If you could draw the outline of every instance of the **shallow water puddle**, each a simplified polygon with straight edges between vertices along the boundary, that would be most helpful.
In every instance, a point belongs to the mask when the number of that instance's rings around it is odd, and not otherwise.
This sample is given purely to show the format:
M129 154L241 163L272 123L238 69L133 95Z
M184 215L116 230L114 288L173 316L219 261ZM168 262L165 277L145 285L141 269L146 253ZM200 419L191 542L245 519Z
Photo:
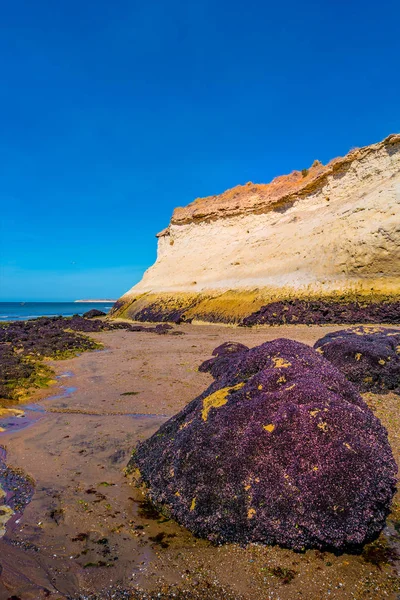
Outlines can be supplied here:
M30 425L42 417L46 412L44 408L37 404L35 405L24 405L23 410L13 408L7 409L3 409L0 415L0 436L10 433L14 433L23 429Z
M33 482L19 470L14 470L6 465L6 452L4 448L0 447L0 538L4 536L7 530L6 525L11 521L15 523L25 507L30 501L33 495L34 489ZM38 404L26 404L26 405L15 407L4 408L0 407L0 436L18 432L33 424L45 415L46 411L44 407ZM52 399L69 397L77 388L63 386L63 391L59 394L50 398ZM66 372L57 377L57 379L67 378L72 376L72 372Z
M39 404L20 404L15 406L7 408L0 408L0 436L9 433L14 433L24 429L38 420L46 414L46 409ZM76 391L76 387L70 386L62 386L60 393L53 396L48 397L47 400L54 400L62 398L68 398ZM58 381L67 378L74 376L72 372L67 371L56 377Z

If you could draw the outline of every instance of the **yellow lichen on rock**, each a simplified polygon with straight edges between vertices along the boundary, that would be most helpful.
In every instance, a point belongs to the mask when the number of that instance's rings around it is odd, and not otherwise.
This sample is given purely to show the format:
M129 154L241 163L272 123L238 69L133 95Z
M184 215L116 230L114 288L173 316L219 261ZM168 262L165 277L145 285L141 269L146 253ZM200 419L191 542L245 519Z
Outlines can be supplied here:
M263 429L266 431L270 433L274 432L275 426L274 424L267 424L269 425L265 425L264 424Z
M223 388L206 397L203 401L202 418L205 421L207 421L208 415L212 408L218 408L224 405L228 402L229 394L234 391L241 389L245 384L242 382L234 386Z
M194 511L194 510L196 506L196 500L195 496L192 500L190 508L190 511Z
M316 410L309 411L309 414L313 417L315 417L320 411L320 409L314 409Z
M353 452L355 452L351 446L347 443L343 443L344 446L349 450Z
M367 325L363 325L365 326L360 326L351 330L357 335L366 335L378 333L382 333L384 330L384 328L377 326Z
M275 368L286 368L291 366L291 363L281 357L272 357L272 360Z
M252 519L255 515L256 514L256 510L254 508L250 508L247 513L248 519Z

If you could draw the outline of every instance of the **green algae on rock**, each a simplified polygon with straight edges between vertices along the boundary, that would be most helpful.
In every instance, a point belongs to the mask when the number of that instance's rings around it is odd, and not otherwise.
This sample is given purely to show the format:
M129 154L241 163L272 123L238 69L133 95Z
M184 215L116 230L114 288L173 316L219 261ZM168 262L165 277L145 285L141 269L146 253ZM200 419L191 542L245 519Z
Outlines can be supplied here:
M64 319L60 317L53 318L40 318L27 321L18 321L0 324L0 399L18 401L25 398L31 389L45 387L53 382L54 372L42 362L45 358L50 358L58 360L75 356L79 352L98 349L102 347L100 344L77 332L69 330L74 323L74 319Z
M138 444L127 467L146 485L148 496L155 506L197 535L219 543L227 542L276 544L297 550L315 548L342 551L356 550L376 538L384 526L394 492L397 468L387 439L387 432L353 387L337 369L308 346L289 340L278 339L251 349L239 349L230 353L230 360L215 364L213 384L158 430L150 439Z

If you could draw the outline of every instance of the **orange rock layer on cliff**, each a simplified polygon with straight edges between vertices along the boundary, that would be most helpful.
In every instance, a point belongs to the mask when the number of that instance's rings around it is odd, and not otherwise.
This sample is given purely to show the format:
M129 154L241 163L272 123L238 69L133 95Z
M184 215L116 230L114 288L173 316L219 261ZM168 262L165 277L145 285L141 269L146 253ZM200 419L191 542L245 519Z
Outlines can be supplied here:
M203 221L246 213L261 213L291 202L309 194L314 190L324 184L324 180L330 175L344 171L352 162L366 158L369 154L376 153L380 148L393 146L400 142L400 134L392 134L380 143L361 148L354 148L344 157L338 157L332 160L326 166L316 160L310 168L277 177L267 184L256 184L249 182L244 185L238 185L220 194L196 199L185 207L177 207L173 212L171 224L182 224L201 220Z
M235 187L220 195L197 199L186 207L175 209L169 226L159 234L157 260L138 283L119 300L113 313L136 319L162 320L178 313L189 319L237 322L269 302L299 298L326 298L376 300L400 298L400 134L394 134L379 143L351 151L343 158L336 158L324 166L316 160L309 169L278 177L268 184L248 184Z

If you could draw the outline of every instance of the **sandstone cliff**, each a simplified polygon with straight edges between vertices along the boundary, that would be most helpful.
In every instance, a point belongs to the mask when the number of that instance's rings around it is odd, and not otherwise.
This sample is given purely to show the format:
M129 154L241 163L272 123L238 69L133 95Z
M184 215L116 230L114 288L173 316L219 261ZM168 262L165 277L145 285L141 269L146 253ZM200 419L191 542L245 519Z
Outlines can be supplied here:
M269 302L293 298L368 299L400 298L400 134L393 134L380 143L351 151L343 158L336 158L325 166L317 161L308 169L277 178L268 184L248 184L235 187L218 196L197 199L186 207L175 209L169 226L158 235L158 256L156 262L145 274L142 280L116 303L113 314L139 320L163 320L182 315L186 319L237 322Z

